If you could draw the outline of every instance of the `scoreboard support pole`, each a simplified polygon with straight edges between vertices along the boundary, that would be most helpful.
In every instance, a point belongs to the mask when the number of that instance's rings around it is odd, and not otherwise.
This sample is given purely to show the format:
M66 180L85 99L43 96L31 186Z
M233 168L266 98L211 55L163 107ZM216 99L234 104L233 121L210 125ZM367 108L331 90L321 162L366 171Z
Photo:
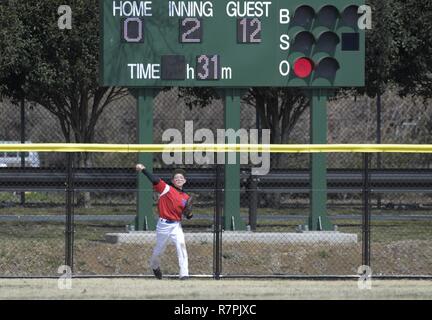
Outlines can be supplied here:
M225 153L224 202L224 230L228 231L241 230L246 230L246 226L240 216L240 153L235 153L236 159L235 164L228 164L228 158L230 153ZM240 111L241 97L244 90L240 89L225 89L218 91L223 95L224 107L224 118L225 130L232 129L237 132L240 128ZM236 143L240 143L240 138L237 134ZM225 136L225 143L230 143L227 139Z
M326 179L327 169L327 153L311 153L310 157L311 170L310 215L308 221L309 230L314 231L326 231L333 230L333 226L328 217L326 208L327 200L327 183ZM308 92L310 99L311 106L310 117L310 144L327 144L327 103L329 91L322 89L315 89Z
M154 98L159 90L155 89L149 88L147 89L138 89L134 91L137 102L137 112L138 144L153 144L153 112ZM142 174L138 174L137 177L138 181L137 182L138 189L137 194L137 216L135 220L135 230L143 231L144 230L155 230L156 226L155 217L153 211L153 187L150 181ZM138 161L146 166L146 168L149 172L153 172L153 153L138 153Z

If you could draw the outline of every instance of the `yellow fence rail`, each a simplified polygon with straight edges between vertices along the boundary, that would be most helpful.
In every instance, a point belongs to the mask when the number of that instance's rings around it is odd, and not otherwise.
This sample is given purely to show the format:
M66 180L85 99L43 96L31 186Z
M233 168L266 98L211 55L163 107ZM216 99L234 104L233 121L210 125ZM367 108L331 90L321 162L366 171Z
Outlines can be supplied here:
M278 144L86 144L64 143L34 143L30 144L0 144L0 151L9 152L26 152L30 151L39 152L97 152L112 153L165 152L255 152L282 153L432 153L432 145L381 144Z

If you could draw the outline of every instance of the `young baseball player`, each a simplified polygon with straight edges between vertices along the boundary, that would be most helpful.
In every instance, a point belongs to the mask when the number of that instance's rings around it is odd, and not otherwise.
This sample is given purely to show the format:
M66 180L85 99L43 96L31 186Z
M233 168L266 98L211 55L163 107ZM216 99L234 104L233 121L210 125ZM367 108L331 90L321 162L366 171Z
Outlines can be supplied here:
M156 230L156 242L150 262L150 265L156 278L162 279L162 273L160 269L160 257L163 253L166 247L168 240L170 240L175 244L180 268L179 277L182 281L189 277L188 266L188 259L183 231L181 225L182 214L188 219L192 218L192 197L183 192L183 186L186 182L185 174L184 170L179 169L174 171L172 175L172 185L170 185L158 177L153 175L145 169L145 166L141 164L136 164L136 171L141 172L152 182L154 190L159 193L158 207L159 217Z

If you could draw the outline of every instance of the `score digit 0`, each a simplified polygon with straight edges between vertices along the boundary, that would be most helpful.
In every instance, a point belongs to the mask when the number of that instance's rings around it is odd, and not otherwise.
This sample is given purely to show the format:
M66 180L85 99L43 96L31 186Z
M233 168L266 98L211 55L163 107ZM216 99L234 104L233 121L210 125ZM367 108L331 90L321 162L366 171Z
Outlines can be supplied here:
M121 40L122 42L133 43L144 43L144 20L140 18L136 17L130 17L128 18L127 18L122 21L121 34Z

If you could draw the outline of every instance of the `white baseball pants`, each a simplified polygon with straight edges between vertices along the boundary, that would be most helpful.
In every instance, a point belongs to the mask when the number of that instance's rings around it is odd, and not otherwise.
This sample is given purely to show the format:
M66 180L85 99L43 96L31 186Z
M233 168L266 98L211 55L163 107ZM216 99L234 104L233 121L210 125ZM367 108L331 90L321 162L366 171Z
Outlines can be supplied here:
M167 223L164 219L158 219L156 231L156 244L150 261L150 265L152 269L156 269L160 267L160 257L165 250L169 239L175 244L177 253L179 266L180 268L179 277L189 276L188 267L188 259L184 236L184 234L180 222Z

